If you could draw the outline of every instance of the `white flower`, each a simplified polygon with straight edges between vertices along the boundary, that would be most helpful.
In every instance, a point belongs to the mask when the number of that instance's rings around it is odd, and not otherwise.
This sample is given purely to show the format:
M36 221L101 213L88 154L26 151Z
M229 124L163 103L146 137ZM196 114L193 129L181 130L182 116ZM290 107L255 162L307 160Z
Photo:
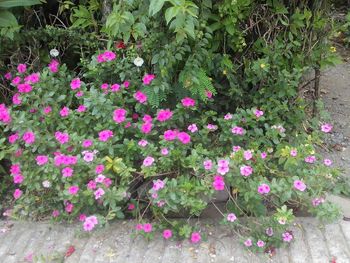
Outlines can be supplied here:
M144 61L142 58L138 57L136 58L135 58L133 63L138 67L141 67L143 65Z
M50 52L49 52L52 57L57 57L59 55L59 51L56 49L51 49Z
M52 185L51 184L50 181L46 180L42 182L43 187L48 188Z

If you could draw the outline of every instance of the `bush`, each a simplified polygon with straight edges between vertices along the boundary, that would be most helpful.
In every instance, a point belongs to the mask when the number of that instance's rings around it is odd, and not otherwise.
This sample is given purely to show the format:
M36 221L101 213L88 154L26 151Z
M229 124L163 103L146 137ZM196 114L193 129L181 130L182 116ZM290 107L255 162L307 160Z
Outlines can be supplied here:
M13 194L15 201L14 216L37 218L44 215L51 215L56 220L82 220L85 231L90 231L97 225L102 225L115 218L136 217L140 222L137 232L150 238L154 233L154 229L162 230L165 238L189 238L195 243L201 240L201 229L170 219L173 214L182 213L191 217L200 215L218 191L226 191L229 196L225 210L221 212L222 222L235 230L244 229L244 245L260 251L289 242L294 238L290 227L297 209L305 209L324 220L333 220L339 216L338 209L325 200L325 195L337 181L337 170L331 168L331 162L316 154L312 144L320 139L317 130L311 135L285 129L283 122L276 122L273 106L267 103L244 109L231 106L230 111L223 114L213 110L217 100L210 91L206 91L206 99L202 101L188 97L169 102L169 108L152 108L146 91L159 89L158 78L131 57L125 57L121 50L99 52L89 62L85 61L86 70L78 76L54 59L40 72L30 74L24 63L17 65L17 71L7 73L8 82L18 91L13 98L13 106L0 105L0 120L8 137L12 163L11 174L15 187ZM259 218L259 222L247 224L241 217L254 216ZM332 126L322 122L321 131L329 132Z

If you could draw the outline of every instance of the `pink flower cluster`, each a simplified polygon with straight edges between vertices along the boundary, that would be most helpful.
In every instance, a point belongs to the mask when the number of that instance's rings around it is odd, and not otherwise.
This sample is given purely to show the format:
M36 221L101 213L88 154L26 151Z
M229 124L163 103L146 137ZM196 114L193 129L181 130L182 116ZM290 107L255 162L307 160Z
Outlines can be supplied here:
M11 175L13 176L13 180L14 184L21 184L23 182L24 178L22 174L21 173L20 164L12 164L10 170Z
M97 56L97 62L100 63L111 61L115 60L116 58L116 54L114 52L107 50L106 51L102 53Z
M91 232L98 223L98 218L97 220L96 216L88 216L90 217L86 217L84 222L83 225L84 230L89 232L90 230Z
M71 165L75 165L77 162L78 158L76 156L66 155L59 153L55 153L54 161L54 165L58 167L62 165L68 166Z
M163 135L165 140L168 141L172 141L176 139L177 138L182 144L186 144L190 143L191 139L190 135L188 133L184 132L179 132L176 130L166 130Z
M258 193L262 195L267 194L270 192L270 188L269 185L265 184L260 184L262 185L258 186Z
M236 126L232 128L231 131L234 135L244 135L245 133L245 132L244 128L237 126Z
M68 142L70 137L69 137L68 133L57 131L55 133L55 137L57 141L61 144L64 144Z
M218 166L217 171L219 174L224 175L228 173L229 169L229 161L225 160L219 160L218 162Z
M6 124L10 123L11 121L11 117L9 111L6 107L5 104L0 104L0 122L2 122Z

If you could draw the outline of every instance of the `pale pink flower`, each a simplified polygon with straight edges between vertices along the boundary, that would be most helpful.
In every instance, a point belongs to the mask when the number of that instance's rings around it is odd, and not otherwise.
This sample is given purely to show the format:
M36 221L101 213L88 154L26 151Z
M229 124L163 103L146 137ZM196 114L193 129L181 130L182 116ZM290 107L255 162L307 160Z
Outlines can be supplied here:
M242 148L239 146L233 146L232 150L233 148L233 152L237 152Z
M169 154L169 150L166 148L162 148L161 150L161 154L165 156Z
M197 131L198 131L198 129L196 125L197 124L192 124L188 126L188 130L192 132L193 133Z
M244 151L243 156L245 160L250 160L253 156L253 155L251 150L246 150L248 151Z
M96 182L92 180L90 180L87 185L87 187L89 190L93 190L96 189Z
M332 131L333 127L333 125L329 123L326 123L321 126L321 131L325 132L323 133L328 133Z
M254 113L254 115L258 118L264 115L264 112L260 110L256 109Z
M332 164L332 161L329 159L324 159L324 165L329 166L333 165Z
M213 93L211 91L207 90L206 89L205 93L207 97L207 98L211 99L213 95Z
M304 159L306 163L314 163L316 161L316 157L314 156L308 156Z
M264 194L266 194L270 192L270 188L269 185L265 184L260 184L262 185L258 186L258 192L263 195Z
M229 120L232 119L233 116L231 115L233 114L227 113L224 117L225 120Z
M186 97L182 99L181 102L184 107L194 107L196 103L194 99L187 97Z
M285 232L282 234L282 238L284 242L289 242L293 239L293 235L289 232Z
M100 174L96 177L95 182L99 183L103 183L106 177L102 174Z
M271 236L273 236L274 232L272 228L270 227L265 230L266 235Z
M45 155L39 155L36 157L36 161L39 166L41 166L47 163L48 161L48 157Z
M84 140L82 143L82 146L85 148L87 148L91 146L92 146L93 143L92 140L86 139L88 140Z
M226 160L219 160L218 162L218 166L217 171L219 174L224 175L227 173L228 173L229 169L229 162Z
M50 113L51 111L52 113L52 108L50 106L46 106L43 110L44 114L46 115Z
M247 239L246 241L245 239L244 245L247 247L251 247L252 245L252 240L251 239Z
M296 157L297 155L297 149L292 149L290 150L290 154L292 157Z
M84 230L88 232L94 230L92 229L96 226L91 222L89 221L85 221L83 224L83 226Z
M23 192L19 189L15 189L14 194L13 192L13 197L16 199L18 199L22 196Z
M94 153L92 152L87 151L83 151L83 155L84 155L83 157L84 161L88 162L92 162L94 158Z
M78 219L80 222L84 222L86 219L86 215L84 214L80 214L78 218Z
M74 169L73 171L73 169L69 167L66 167L62 169L61 173L63 177L71 177L73 174Z
M154 161L154 158L150 156L148 156L144 159L143 164L143 165L147 167L152 165Z
M157 179L158 180L154 180L153 183L152 189L155 191L159 191L159 190L164 188L165 186L165 184L163 180Z
M294 183L294 188L300 191L305 191L306 187L307 188L305 184L300 180L295 180Z
M95 197L96 200L102 197L105 193L105 192L102 188L98 188L94 193Z
M212 130L217 130L218 126L217 125L209 124L207 125L207 129Z
M257 246L260 247L264 247L265 246L265 242L261 240L258 240L257 242Z
M319 198L315 198L312 200L312 204L314 207L318 206L326 201L325 200L325 199L321 197Z
M58 210L54 210L52 213L53 218L54 217L58 217L60 213Z
M14 96L12 97L12 101L14 105L20 105L22 102L20 98L20 94L18 93L14 94Z
M236 126L232 128L231 131L233 134L238 135L244 135L245 133L245 131L242 127Z
M142 147L146 147L148 143L148 141L143 139L139 141L138 144L138 145Z
M250 176L253 172L253 168L247 165L242 166L240 167L240 171L241 175L245 176L246 177Z
M210 160L205 160L203 163L203 165L205 170L211 170L212 168L212 161Z
M147 74L143 77L142 81L143 79L143 84L146 85L152 84L150 83L155 79L155 75L151 74Z
M84 91L78 91L75 96L78 97L82 97L84 93L82 92Z
M237 218L235 214L233 213L229 213L227 216L227 221L232 222L234 222Z

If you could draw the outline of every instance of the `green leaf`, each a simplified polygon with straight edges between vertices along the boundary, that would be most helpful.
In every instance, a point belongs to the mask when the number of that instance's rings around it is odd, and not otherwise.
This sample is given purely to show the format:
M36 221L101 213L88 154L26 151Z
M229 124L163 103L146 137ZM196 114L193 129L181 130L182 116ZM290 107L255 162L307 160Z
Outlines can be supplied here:
M43 3L39 0L0 0L0 8L4 8L19 7L30 6L39 4Z
M0 10L0 27L13 27L18 26L18 24L16 18L11 12L4 10Z
M149 14L152 16L159 12L162 8L166 0L151 0L149 7Z
M180 7L171 7L167 9L165 13L165 18L168 25L169 23L178 13L180 9L178 8Z

